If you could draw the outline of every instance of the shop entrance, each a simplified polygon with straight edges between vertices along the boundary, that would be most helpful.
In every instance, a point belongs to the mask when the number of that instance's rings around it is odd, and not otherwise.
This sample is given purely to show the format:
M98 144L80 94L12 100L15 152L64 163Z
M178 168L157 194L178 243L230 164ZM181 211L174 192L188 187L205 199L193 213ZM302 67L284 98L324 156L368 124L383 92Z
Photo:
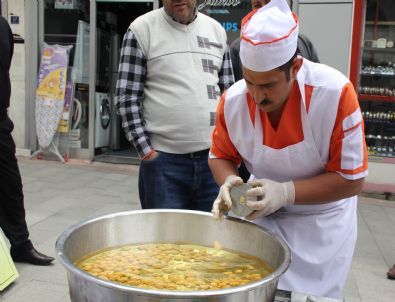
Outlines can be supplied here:
M138 0L132 1L125 1L97 0L96 11L97 51L96 82L95 109L95 156L93 160L114 163L138 163L139 159L136 151L126 139L121 124L121 119L114 104L114 99L121 46L123 37L132 21L139 16L157 7L155 3L150 1L142 2Z
M126 139L121 126L121 121L114 104L114 98L121 45L123 37L132 21L138 17L158 7L158 0L37 0L39 13L39 33L40 57L44 45L67 47L68 74L74 74L71 81L73 88L71 104L70 135L66 137L67 143L67 151L60 150L60 154L66 153L67 157L94 160L106 162L131 164L140 162L138 156L134 148Z

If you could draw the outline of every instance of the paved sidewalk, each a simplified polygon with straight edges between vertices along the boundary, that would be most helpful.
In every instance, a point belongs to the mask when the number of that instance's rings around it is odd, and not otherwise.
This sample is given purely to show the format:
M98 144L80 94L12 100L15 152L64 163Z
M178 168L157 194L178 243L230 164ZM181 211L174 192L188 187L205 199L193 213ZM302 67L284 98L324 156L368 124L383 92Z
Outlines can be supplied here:
M28 224L32 240L38 250L51 255L55 255L55 242L59 235L69 226L87 218L109 213L140 208L137 189L138 167L134 166L102 164L98 163L90 164L75 162L64 164L52 162L20 158L19 162L23 180ZM351 271L345 292L345 300L352 302L395 302L395 281L386 279L387 268L395 263L395 202L361 197L358 209L359 226L358 235L358 240ZM61 264L56 260L50 267L40 267L24 264L16 264L20 275L19 279L12 285L0 294L0 302L70 302L66 272Z

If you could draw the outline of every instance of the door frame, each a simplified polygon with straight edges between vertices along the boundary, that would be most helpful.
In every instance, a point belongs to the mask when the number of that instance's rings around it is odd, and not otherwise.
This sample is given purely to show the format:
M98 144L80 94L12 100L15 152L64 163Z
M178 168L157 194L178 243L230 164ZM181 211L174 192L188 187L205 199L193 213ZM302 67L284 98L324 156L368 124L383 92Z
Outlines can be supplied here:
M0 15L1 15L7 19L8 19L8 3L7 1L9 0L0 0Z
M25 65L25 121L25 147L31 151L38 149L38 143L35 122L35 99L37 84L38 67L40 54L40 48L41 42L39 38L40 26L40 3L43 0L33 0L35 1L25 0ZM43 3L41 3L41 4L43 8Z

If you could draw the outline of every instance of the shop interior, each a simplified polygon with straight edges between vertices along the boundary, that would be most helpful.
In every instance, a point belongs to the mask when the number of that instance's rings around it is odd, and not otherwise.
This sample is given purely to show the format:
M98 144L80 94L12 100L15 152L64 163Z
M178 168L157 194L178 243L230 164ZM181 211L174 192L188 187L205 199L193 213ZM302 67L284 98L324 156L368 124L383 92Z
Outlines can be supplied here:
M91 0L42 0L44 4L44 42L51 45L55 44L67 46L72 46L69 55L69 67L73 68L74 78L74 87L71 111L70 134L67 138L65 151L60 150L60 154L70 154L71 158L79 158L78 151L87 151L91 154L94 147L94 160L103 162L133 164L139 163L138 155L135 149L126 139L121 126L121 119L114 104L114 97L122 38L130 24L134 19L158 6L161 6L161 0L97 0L94 6ZM240 20L250 9L250 3L246 1L236 8L229 7L225 10L213 9L212 5L204 5L200 11L211 16L220 22L227 32L229 41L232 41L239 36ZM92 90L89 86L92 75L90 71L90 58L94 51L90 44L90 19L92 6L96 11L96 80L94 102L94 111L90 108L92 100L89 94ZM203 5L206 1L198 0L198 5ZM89 128L94 126L94 131Z
M137 164L139 160L136 150L126 139L121 126L121 119L114 104L114 97L122 38L130 24L135 18L153 9L153 2L142 2L138 0L104 1L98 0L96 4L96 13L97 51L94 122L94 137L89 137L89 58L93 51L90 46L90 0L46 0L45 4L44 27L44 42L49 44L72 45L69 55L69 67L73 67L74 73L74 94L70 132L70 148L89 148L89 139L94 139L94 160L111 163L130 164Z
M114 102L114 98L122 39L130 24L137 17L153 9L153 2L113 2L109 3L105 2L97 2L97 19L98 37L102 36L98 41L97 69L96 104L95 139L95 160L100 161L116 163L132 163L138 161L138 156L134 148L126 139L121 126L121 119L117 112ZM107 117L102 115L105 111L109 118L109 127L104 129L103 124L105 125L107 121ZM106 100L107 96L111 100L108 108Z
M395 94L395 65L394 61L395 49L395 10L393 10L393 1L387 0L382 1L374 0L369 0L367 2L361 65L359 92L359 96L360 104L365 123L365 136L369 155L381 158L384 162L391 163L395 163L395 114L394 110Z

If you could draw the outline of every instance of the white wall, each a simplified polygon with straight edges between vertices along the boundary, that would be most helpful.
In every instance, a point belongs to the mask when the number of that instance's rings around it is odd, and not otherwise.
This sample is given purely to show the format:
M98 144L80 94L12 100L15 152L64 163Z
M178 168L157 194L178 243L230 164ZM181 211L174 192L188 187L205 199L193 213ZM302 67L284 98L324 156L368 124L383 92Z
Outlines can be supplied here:
M353 0L299 0L298 12L300 20L300 32L306 35L312 42L317 51L320 61L342 72L344 75L349 76L349 72L352 36L353 4Z
M370 161L369 164L369 174L366 178L366 182L377 184L384 184L393 185L395 188L395 164L394 164L375 162Z
M14 54L11 66L10 75L12 87L10 105L10 117L14 122L15 128L12 134L16 144L17 148L25 148L26 123L25 118L26 103L25 92L25 44L14 44ZM19 24L10 24L13 33L18 34L23 38L25 38L25 0L13 0L8 2L8 20L10 23L10 16L11 14L19 16Z

